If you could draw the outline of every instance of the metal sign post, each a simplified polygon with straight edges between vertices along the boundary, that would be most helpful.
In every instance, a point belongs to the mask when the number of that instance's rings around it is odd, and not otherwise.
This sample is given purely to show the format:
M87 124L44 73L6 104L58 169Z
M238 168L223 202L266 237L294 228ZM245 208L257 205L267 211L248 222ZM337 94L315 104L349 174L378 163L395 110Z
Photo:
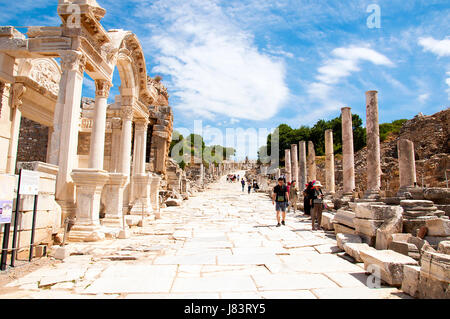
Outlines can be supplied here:
M33 215L32 226L31 239L30 244L29 261L31 262L33 255L34 242L35 232L36 218L38 199L38 195L35 195L34 198Z
M0 224L4 224L3 230L4 232L2 247L0 263L0 267L1 271L6 270L7 264L7 259L9 242L10 232L10 227L12 215L13 206L14 190L14 185L16 181L14 176L10 176L0 175Z
M11 263L11 267L14 267L17 253L17 237L18 227L19 207L20 195L34 195L34 204L32 234L32 245L34 240L34 233L37 203L37 199L39 191L39 184L40 174L37 172L21 169L19 175L19 180L17 196L14 222L13 239L12 246Z

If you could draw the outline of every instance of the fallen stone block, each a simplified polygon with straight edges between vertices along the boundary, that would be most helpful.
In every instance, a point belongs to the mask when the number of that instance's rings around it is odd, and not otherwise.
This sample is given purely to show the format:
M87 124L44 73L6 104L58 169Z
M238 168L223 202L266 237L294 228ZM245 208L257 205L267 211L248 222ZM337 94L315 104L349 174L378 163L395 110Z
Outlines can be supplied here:
M57 247L53 254L54 259L63 260L68 257L69 257L70 253L68 248L65 246L61 247Z
M353 219L355 218L355 214L354 212L341 209L339 210L338 210L334 217L334 222L337 223L353 228L355 228L355 225Z
M410 237L412 237L412 234L406 233L394 233L396 234L392 234L392 240L394 241L403 242L407 242Z
M428 232L427 235L432 236L440 236L438 237L450 236L450 220L443 219L441 218L436 218L438 219L427 220L426 223L426 227L428 228Z
M360 251L360 256L364 263L364 267L366 270L375 269L375 275L379 270L380 279L392 286L401 286L403 278L403 265L418 265L418 262L410 257L406 256L391 250L374 250L364 250Z
M362 243L361 237L357 235L341 233L340 233L336 235L337 246L342 249L344 249L344 244L349 243Z
M450 241L443 241L439 243L438 248L438 252L444 254L450 254Z
M336 235L339 233L352 234L356 235L357 233L355 229L338 223L334 223L334 230Z
M382 220L386 220L390 216L400 214L403 212L403 208L399 206L382 205L378 205L370 204L372 205L362 204L358 204L356 210L355 217L361 219Z
M387 216L384 222L376 231L376 249L383 250L388 249L389 244L392 240L392 234L398 233L402 231L403 225L402 209L399 206L399 209L395 209L387 210L386 216Z
M450 236L443 237L435 236L425 236L424 240L425 239L433 248L434 246L437 250L437 248L440 242L444 241L448 241L450 240Z
M424 198L428 200L430 200L436 203L443 204L450 204L450 189L448 188L428 188L424 190Z
M409 210L409 208L412 208L420 206L423 207L432 207L434 206L434 202L429 200L402 200L400 203L400 204L405 210Z
M421 262L421 269L419 285L419 292L420 298L429 299L427 298L440 299L450 299L450 255L442 254L430 251L423 251Z
M142 218L141 216L135 215L128 215L124 217L127 225L131 227L133 226L137 226L140 221Z
M419 296L419 290L420 270L420 266L405 265L403 268L403 279L401 287L401 290L413 297L416 298Z
M363 261L360 255L361 251L365 251L374 250L374 248L369 246L365 243L347 243L342 247L344 247L344 251L349 255L354 258L356 262L363 262Z
M419 253L419 251L417 247L414 244L405 242L400 242L392 241L389 246L389 249L402 254L408 256L410 252L414 252Z
M417 231L422 227L426 227L426 222L429 220L439 219L435 216L422 216L424 217L419 217L411 219L407 218L403 218L403 233L409 233L413 235L417 235Z
M333 219L334 221L334 214L323 212L322 215L321 225L320 226L326 230L334 230Z
M354 219L355 229L358 234L364 234L369 236L373 236L375 237L377 233L377 229L384 223L384 221L376 220L364 219L356 218Z

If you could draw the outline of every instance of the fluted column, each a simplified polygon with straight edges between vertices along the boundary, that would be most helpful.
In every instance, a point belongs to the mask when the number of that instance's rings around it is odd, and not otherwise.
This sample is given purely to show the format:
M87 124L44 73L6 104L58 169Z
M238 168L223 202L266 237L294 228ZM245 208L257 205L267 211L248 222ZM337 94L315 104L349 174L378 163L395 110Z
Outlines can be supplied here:
M143 119L141 120L136 120L135 123L134 151L135 152L134 156L134 175L141 175L145 174L146 147L147 137L148 124L148 120Z
M379 126L378 105L378 91L366 91L366 120L367 142L367 190L365 196L367 198L378 198L381 185L381 175L380 142Z
M333 132L332 130L326 130L325 133L325 144L326 164L326 168L325 166L326 174L326 188L328 192L329 193L334 194L335 192L335 178L334 155Z
M308 177L310 181L316 180L317 171L316 162L316 156L315 152L314 143L311 141L309 141L308 144Z
M298 185L303 188L305 186L308 181L307 170L307 163L306 146L306 142L304 141L300 141L299 144L299 182L302 183Z
M298 159L297 144L292 144L291 147L291 160L292 170L291 168L292 174L292 180L296 180L298 186L299 175L298 164Z
M120 170L119 166L121 154L120 155L121 140L121 136L122 122L121 118L112 118L111 121L112 134L111 141L111 152L110 167L109 171L112 172L119 172Z
M342 142L343 164L343 192L347 195L351 195L355 188L355 180L354 157L353 128L351 109L350 107L345 107L341 109L342 115Z
M109 94L110 89L112 85L109 81L103 80L95 80L96 89L96 93L93 125L91 134L91 138L89 160L89 168L93 168L101 170L103 169L104 159L105 132L106 126L106 119L107 101Z
M25 86L21 83L14 83L11 89L12 93L11 112L11 117L12 121L11 126L11 136L9 144L7 164L6 172L9 174L15 174L19 138L20 130L20 126L22 115L20 109L22 102L22 97L26 90Z

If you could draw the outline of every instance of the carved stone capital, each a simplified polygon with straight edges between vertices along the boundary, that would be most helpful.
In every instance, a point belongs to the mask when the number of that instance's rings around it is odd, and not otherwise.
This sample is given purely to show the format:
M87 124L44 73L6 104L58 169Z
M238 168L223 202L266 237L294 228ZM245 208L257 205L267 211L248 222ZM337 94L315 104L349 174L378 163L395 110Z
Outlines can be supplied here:
M23 95L26 91L26 87L21 83L14 83L12 88L13 94L13 98L12 107L15 108L19 108L22 104L23 103L22 100Z
M86 62L86 58L81 52L70 50L66 50L68 51L60 51L59 54L61 58L61 67L63 71L77 71L81 73L79 74L84 74Z
M146 131L148 128L149 121L146 119L139 119L135 120L135 129L138 131Z
M121 116L123 120L133 120L133 111L132 107L123 107L121 110Z
M119 131L122 127L122 119L120 118L116 118L116 117L111 119L111 126L113 130L119 129Z
M112 88L112 83L106 80L97 80L95 81L96 91L96 97L108 98L110 90L111 86Z

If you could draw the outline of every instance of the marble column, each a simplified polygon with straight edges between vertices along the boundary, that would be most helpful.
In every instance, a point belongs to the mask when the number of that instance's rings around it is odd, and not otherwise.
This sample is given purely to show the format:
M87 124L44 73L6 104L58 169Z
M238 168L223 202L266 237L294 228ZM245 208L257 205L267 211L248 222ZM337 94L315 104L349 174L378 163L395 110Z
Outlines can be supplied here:
M16 163L18 147L21 120L22 116L20 109L22 102L22 97L26 90L25 86L20 83L16 83L12 85L12 89L11 116L12 121L11 126L11 136L9 144L8 153L6 172L9 174L14 175L16 170Z
M160 218L159 199L159 194L161 179L161 177L157 175L153 175L150 179L150 185L151 183L150 190L150 200L153 212L155 213L155 218Z
M134 154L133 194L134 202L131 210L131 214L136 215L151 215L152 211L150 200L150 189L151 185L150 180L150 175L145 172L146 149L148 120L144 119L135 120Z
M292 174L292 180L295 180L298 187L299 175L298 156L297 148L297 144L292 144L291 147L291 160L292 170L291 168Z
M103 80L95 80L96 92L94 114L94 119L92 128L90 145L89 162L89 167L101 170L103 170L104 158L105 133L106 125L106 111L108 106L107 101L109 94L110 89L112 85L109 81Z
M325 185L328 193L333 194L335 193L335 178L334 155L333 132L332 130L326 130L325 133L325 146L326 164L325 168L326 172L326 185Z
M410 187L414 187L416 182L415 154L414 149L414 145L412 141L405 139L400 139L397 144L398 150L399 173L400 185L399 193L402 193Z
M126 99L122 98L122 110L121 108L122 123L121 140L119 166L119 172L120 172L130 177L131 158L132 136L133 107L132 102L128 98Z
M354 157L353 128L351 109L350 107L345 107L341 109L342 115L342 142L343 164L343 193L348 196L352 195L355 188L355 180Z
M112 118L111 121L112 134L111 141L111 149L110 170L108 171L116 173L120 171L120 166L119 168L121 153L120 155L121 140L122 122L121 118Z
M317 180L316 179L317 172L316 161L316 156L315 152L314 143L311 141L309 141L308 144L308 161L307 159L308 165L308 173L307 173L309 181Z
M378 105L378 91L366 91L366 120L367 142L367 189L365 194L365 198L372 199L378 198L381 184L381 175L380 142L379 128Z
M75 196L73 180L71 174L76 164L78 144L78 136L81 98L86 59L82 53L77 51L61 51L60 53L62 74L59 89L58 99L55 106L54 121L54 130L52 136L50 158L51 163L59 167L56 184L56 198L62 209L64 218L68 214L73 214L75 207Z
M106 235L101 231L99 219L101 194L104 186L110 177L107 172L103 170L106 121L106 116L107 100L111 86L110 82L101 80L96 80L96 95L93 125L91 135L91 140L89 158L89 169L74 169L71 174L76 186L76 221L69 234L69 240L76 241L95 241L104 239ZM111 204L111 198L108 198L107 205ZM116 201L117 208L122 208Z
M291 158L291 153L289 149L285 150L285 169L286 183L288 183L292 181L292 175Z
M303 189L308 181L307 168L306 144L306 142L304 141L300 141L299 144L299 188Z

